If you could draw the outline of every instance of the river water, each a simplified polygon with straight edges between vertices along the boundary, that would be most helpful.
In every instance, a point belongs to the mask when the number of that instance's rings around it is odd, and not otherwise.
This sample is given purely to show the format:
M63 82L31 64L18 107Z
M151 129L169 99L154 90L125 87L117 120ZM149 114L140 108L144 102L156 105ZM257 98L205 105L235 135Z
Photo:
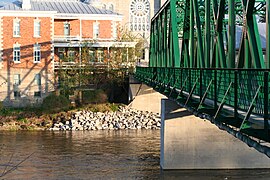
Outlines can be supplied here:
M270 179L270 170L211 170L207 171L203 170L169 171L164 172L160 170L159 161L160 138L159 134L159 130L121 130L117 131L88 131L62 132L36 131L32 132L26 131L10 132L0 131L0 179L196 179Z

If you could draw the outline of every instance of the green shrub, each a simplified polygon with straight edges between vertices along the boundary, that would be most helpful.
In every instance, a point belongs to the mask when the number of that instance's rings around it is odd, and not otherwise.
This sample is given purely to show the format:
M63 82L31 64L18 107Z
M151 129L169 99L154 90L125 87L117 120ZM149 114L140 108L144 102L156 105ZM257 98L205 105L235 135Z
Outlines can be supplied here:
M99 89L100 90L88 91L83 91L82 94L83 98L83 102L84 104L95 103L106 103L108 98L106 93L103 90Z
M119 104L116 104L113 103L109 104L111 111L113 111L114 112L119 110Z
M60 95L58 96L54 94L52 94L48 96L43 100L42 106L42 110L48 113L55 113L64 110L68 110L70 107L70 101L64 96Z

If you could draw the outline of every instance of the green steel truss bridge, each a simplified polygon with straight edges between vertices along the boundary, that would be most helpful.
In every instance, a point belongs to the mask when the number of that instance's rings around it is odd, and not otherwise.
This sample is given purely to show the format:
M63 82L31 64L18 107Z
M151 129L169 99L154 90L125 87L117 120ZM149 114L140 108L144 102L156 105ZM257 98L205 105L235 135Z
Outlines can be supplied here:
M174 100L179 104L188 109L196 115L210 120L214 123L220 125L224 128L230 128L235 136L243 135L258 142L263 141L270 142L269 133L270 83L269 65L270 53L270 0L171 0L166 2L156 15L153 18L151 24L150 47L150 58L149 67L137 67L135 75L136 78L152 87L159 92Z

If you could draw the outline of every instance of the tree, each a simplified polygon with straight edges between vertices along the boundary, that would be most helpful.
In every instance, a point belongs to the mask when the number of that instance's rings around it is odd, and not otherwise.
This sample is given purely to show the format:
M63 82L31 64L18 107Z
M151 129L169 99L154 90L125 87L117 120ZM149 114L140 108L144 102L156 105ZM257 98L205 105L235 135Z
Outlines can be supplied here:
M98 89L102 88L110 92L114 92L107 89L115 89L125 85L128 70L132 71L135 66L138 59L142 56L144 48L144 44L145 40L141 37L137 37L131 32L124 28L119 28L118 32L118 36L114 43L115 45L111 47L109 52L105 48L103 53L104 55L104 59L102 63L96 63L97 59L97 53L92 45L96 42L94 41L88 41L83 44L81 48L79 53L77 52L80 56L75 56L75 59L73 61L72 67L68 68L59 69L58 74L59 78L61 81L60 88L65 96L73 94L74 90L83 87L88 87L91 85ZM65 55L64 59L70 59L69 55Z

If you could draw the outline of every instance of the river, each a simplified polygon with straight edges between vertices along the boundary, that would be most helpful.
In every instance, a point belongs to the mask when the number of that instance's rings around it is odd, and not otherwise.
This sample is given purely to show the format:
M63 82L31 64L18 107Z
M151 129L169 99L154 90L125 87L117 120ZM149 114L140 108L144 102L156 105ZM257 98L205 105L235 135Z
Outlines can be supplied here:
M159 155L160 141L159 130L119 130L117 131L87 131L65 132L35 131L22 131L14 132L4 131L0 132L0 179L81 179L200 179L270 179L270 170L211 170L207 171L203 170L168 171L164 172L160 170L159 161Z

